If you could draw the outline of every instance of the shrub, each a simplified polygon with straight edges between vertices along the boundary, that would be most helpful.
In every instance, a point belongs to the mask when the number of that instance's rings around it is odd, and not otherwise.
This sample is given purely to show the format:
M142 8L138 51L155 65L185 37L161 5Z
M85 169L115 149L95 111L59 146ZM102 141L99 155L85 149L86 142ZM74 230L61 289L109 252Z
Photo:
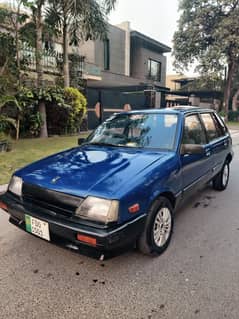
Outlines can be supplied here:
M235 122L239 121L239 111L229 111L228 114L228 120L234 122Z
M11 149L11 140L5 133L1 132L0 133L0 152L6 151L10 151Z
M38 137L42 123L40 115L38 112L38 105L40 101L44 100L46 107L48 131L50 135L61 134L74 133L78 132L84 115L86 110L87 101L83 94L75 88L71 88L71 87L64 89L58 86L42 88L40 90L34 89L30 90L25 88L19 91L16 97L22 108L21 130L21 134L25 136L32 135Z
M83 117L86 112L87 101L83 94L77 89L75 88L70 87L65 89L65 103L69 105L70 109L68 121L68 129L70 133L75 133L79 130Z

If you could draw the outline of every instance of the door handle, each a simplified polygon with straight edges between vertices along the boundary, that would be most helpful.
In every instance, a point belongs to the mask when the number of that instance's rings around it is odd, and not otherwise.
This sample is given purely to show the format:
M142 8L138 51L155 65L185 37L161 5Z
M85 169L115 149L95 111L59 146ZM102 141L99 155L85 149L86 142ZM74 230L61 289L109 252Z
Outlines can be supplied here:
M205 152L206 157L210 157L211 155L211 151L210 150L206 150L206 154Z

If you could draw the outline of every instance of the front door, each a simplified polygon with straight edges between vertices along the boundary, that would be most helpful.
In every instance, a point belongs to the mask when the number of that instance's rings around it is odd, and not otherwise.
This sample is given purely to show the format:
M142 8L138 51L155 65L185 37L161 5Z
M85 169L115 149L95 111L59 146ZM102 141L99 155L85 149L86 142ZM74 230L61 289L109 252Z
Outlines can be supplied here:
M182 144L188 144L203 145L205 152L202 154L189 154L181 155L182 174L183 186L183 190L184 196L189 195L196 191L200 186L210 180L212 174L211 173L213 165L213 160L210 147L207 143L206 135L205 130L198 115L196 114L192 114L185 117L183 137L182 140Z

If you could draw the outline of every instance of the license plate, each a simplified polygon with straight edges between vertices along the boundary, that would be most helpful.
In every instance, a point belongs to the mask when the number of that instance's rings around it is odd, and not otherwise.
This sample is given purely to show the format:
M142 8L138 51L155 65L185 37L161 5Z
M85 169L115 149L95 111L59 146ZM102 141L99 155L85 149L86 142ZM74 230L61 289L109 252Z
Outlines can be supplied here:
M25 215L25 217L26 231L35 235L48 241L50 241L49 224L46 222L33 217L28 215Z

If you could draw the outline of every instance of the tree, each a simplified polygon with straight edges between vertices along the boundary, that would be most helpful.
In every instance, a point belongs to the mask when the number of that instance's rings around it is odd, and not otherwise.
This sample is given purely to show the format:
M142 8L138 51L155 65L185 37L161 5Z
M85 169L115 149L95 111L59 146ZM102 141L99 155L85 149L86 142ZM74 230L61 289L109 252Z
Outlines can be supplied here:
M7 5L2 5L0 8L0 21L4 24L13 26L12 27L12 31L14 35L15 47L16 61L17 71L18 83L20 86L21 80L21 71L20 50L20 29L23 23L27 20L28 16L26 13L21 12L22 7L27 3L26 0L16 0L13 6Z
M107 31L107 16L114 7L116 0L106 0L102 1L92 0L49 0L49 7L47 10L47 16L46 21L60 33L62 34L63 40L63 62L64 84L65 88L70 86L69 68L69 45L73 43L79 43L82 39L86 40L91 39L103 38L106 37Z
M20 138L19 137L19 131L20 123L19 114L21 111L22 110L18 102L15 97L9 96L2 96L0 99L0 133L5 132L5 131L9 126L13 126L16 130L16 139ZM17 111L17 119L14 119L6 115L1 113L1 110L9 103L13 104Z
M43 45L42 41L43 27L43 10L46 0L16 0L17 7L15 11L11 10L5 8L4 16L6 17L6 12L9 12L7 17L13 25L15 34L15 42L16 62L20 74L20 60L19 51L20 47L19 42L20 36L24 36L19 28L19 24L26 20L27 16L20 12L22 6L32 9L32 19L35 24L35 43L34 43L36 59L36 66L37 80L36 85L39 90L44 86L43 75ZM39 111L42 118L41 137L48 137L46 118L46 111L45 104L43 100L39 100ZM32 34L29 35L32 41ZM23 29L24 32L24 26Z
M14 95L17 89L18 83L18 73L16 65L16 49L14 41L14 39L10 33L5 33L0 32L0 49L1 47L0 54L0 97L4 95L10 95L10 94Z
M32 9L33 17L34 22L35 20L36 28L36 41L35 45L36 59L37 87L39 90L44 86L43 75L43 44L42 40L43 28L43 10L45 2L45 0L36 0L32 2L29 1L26 5L27 5ZM41 128L40 137L44 138L48 137L47 125L46 114L46 108L44 100L39 100L39 111L41 115L42 119L42 124Z
M238 18L239 12L239 0L211 0L207 1L201 0L180 0L179 8L182 13L179 21L178 30L174 35L174 45L173 54L175 58L175 67L182 70L196 63L198 64L196 70L203 74L220 75L222 78L225 71L225 65L227 65L227 72L225 81L224 98L224 110L227 118L229 107L229 101L231 96L233 79L237 68L239 64L239 22Z
M20 38L24 38L25 25L20 30L20 25L27 20L28 15L20 13L22 6L30 8L32 11L32 19L35 23L35 41L34 45L36 54L36 59L37 87L40 90L44 86L43 77L43 63L42 59L43 53L42 37L43 29L43 7L46 0L37 0L33 1L23 0L16 0L16 10L6 7L1 8L0 15L1 21L12 24L14 31L15 41L15 45L8 40L11 45L12 50L8 50L10 54L5 54L8 47L0 46L6 49L3 53L3 58L5 55L5 62L2 66L0 73L0 75L6 74L7 67L13 60L12 55L14 54L16 58L17 73L19 77L19 81L18 84L20 84L20 71L21 67L20 62ZM42 118L42 124L40 137L48 137L46 118L46 109L44 100L39 100L38 108ZM0 38L0 40L7 42L6 37L11 37L11 35L5 35L3 34ZM14 76L14 71L10 73Z

